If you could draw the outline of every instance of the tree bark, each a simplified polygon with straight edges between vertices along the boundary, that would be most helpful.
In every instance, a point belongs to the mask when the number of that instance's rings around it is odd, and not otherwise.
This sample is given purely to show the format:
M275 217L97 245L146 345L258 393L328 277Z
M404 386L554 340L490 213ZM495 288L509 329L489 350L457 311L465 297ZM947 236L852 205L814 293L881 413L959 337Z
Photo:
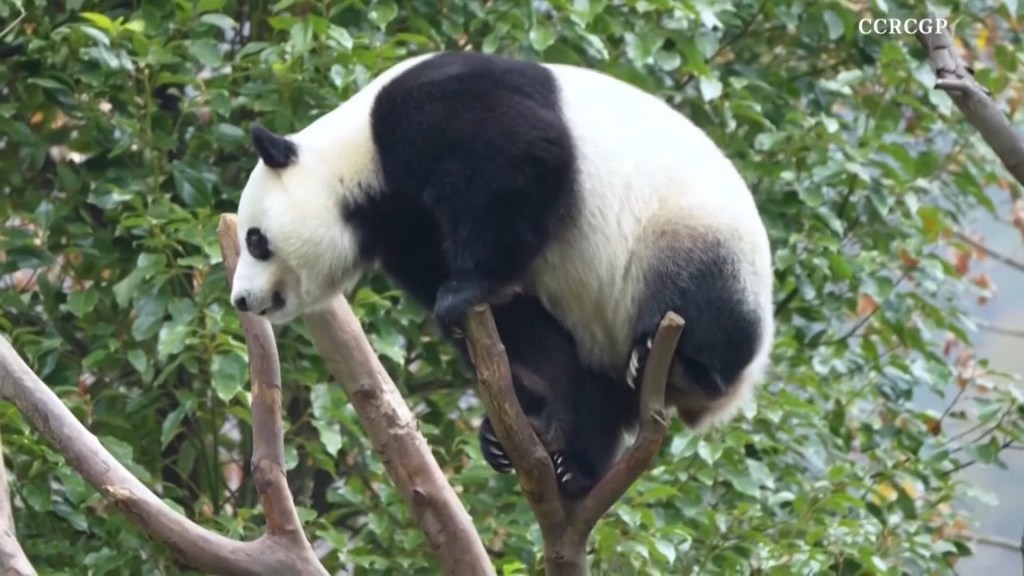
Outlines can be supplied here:
M592 491L581 500L568 500L560 493L550 458L529 424L515 396L507 357L488 306L480 306L471 311L467 325L469 350L480 382L481 399L499 440L506 450L542 532L547 576L584 576L588 573L586 551L589 536L598 521L649 467L656 457L665 437L668 421L664 405L666 382L674 352L684 325L684 320L673 312L666 314L654 339L641 383L640 426L637 438L626 452Z
M315 345L333 376L344 388L389 476L402 495L419 527L423 531L444 574L455 576L488 576L496 573L472 521L418 429L418 422L374 353L348 303L340 297L329 307L306 316L306 321Z
M136 478L106 450L95 436L81 424L50 388L37 377L5 339L0 338L0 397L15 404L35 430L45 437L86 480L143 532L164 544L183 561L203 571L218 574L246 576L259 576L267 574L285 574L320 576L327 574L310 550L308 556L302 548L297 549L292 540L266 535L252 542L238 542L196 525L174 511Z
M2 444L0 444L0 569L4 575L15 576L36 576L36 572L24 552L17 539L15 529L10 492L6 472L6 467L2 460Z
M917 32L916 37L926 51L928 62L936 77L935 88L945 91L954 103L990 146L1016 181L1024 186L1024 136L1014 130L1006 116L990 96L989 91L980 85L974 78L973 72L957 53L953 37L948 29L942 28L929 33ZM1011 194L1016 200L1021 198L1020 189L1012 189Z

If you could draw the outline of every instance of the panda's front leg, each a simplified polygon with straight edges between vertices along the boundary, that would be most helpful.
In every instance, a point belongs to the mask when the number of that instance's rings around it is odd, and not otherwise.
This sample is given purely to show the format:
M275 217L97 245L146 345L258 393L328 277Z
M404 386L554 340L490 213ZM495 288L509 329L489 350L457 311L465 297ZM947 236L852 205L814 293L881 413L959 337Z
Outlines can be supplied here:
M496 298L498 294L502 292L502 288L500 284L482 279L469 277L450 278L439 287L433 311L433 317L444 333L459 338L464 338L464 325L467 315L471 308L479 304L489 303Z

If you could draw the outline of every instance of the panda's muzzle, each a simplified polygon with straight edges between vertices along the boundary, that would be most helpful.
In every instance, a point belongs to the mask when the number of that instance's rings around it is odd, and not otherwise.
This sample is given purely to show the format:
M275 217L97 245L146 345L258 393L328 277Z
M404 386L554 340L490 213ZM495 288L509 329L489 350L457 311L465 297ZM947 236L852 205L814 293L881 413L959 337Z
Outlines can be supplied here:
M274 290L271 296L270 303L266 304L260 302L265 299L256 298L250 293L244 293L234 298L233 304L236 309L242 312L252 312L261 316L283 309L286 303L280 291Z

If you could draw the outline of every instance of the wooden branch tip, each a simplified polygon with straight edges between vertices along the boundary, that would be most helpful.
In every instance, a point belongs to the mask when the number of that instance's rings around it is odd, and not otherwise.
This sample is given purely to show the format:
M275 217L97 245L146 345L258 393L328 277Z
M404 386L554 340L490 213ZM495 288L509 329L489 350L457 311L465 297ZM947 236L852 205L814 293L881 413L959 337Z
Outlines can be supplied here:
M75 470L143 532L166 545L181 561L206 573L257 576L265 574L294 574L298 576L327 576L310 546L298 547L292 539L263 539L253 542L241 542L227 538L195 524L172 509L128 471L71 412L51 388L41 381L17 353L6 339L0 337L0 397L13 403L36 431L58 450Z
M575 522L589 533L600 519L626 492L633 483L653 464L666 435L669 421L665 407L666 386L675 351L685 323L682 317L671 311L664 316L654 337L644 371L641 387L639 429L635 440L626 452L576 509Z
M1014 129L1009 120L991 96L991 90L976 81L972 69L958 53L951 32L946 28L929 33L917 32L916 37L927 53L927 61L936 79L935 88L945 91L956 106L992 149L1008 171L1018 183L1024 184L1024 136ZM1014 199L1022 197L1019 189L1011 189L1010 194Z

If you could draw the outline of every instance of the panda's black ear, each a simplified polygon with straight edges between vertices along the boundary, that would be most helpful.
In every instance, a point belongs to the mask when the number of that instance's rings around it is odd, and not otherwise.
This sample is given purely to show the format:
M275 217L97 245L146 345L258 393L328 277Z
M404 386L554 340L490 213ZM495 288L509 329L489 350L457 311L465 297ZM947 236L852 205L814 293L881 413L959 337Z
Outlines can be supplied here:
M250 126L250 135L253 143L260 157L266 166L273 169L285 168L295 162L298 153L296 145L289 139L271 132L258 123L253 122Z

